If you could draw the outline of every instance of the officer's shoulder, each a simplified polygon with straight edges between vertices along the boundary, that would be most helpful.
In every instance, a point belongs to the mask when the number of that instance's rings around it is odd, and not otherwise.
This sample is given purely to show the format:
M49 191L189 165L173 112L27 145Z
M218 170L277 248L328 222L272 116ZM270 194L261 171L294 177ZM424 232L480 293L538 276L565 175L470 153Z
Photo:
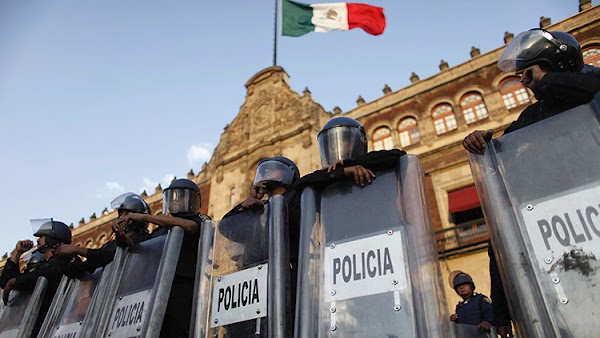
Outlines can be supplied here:
M480 293L475 293L473 297L478 299L482 300L491 304L491 299L485 295Z

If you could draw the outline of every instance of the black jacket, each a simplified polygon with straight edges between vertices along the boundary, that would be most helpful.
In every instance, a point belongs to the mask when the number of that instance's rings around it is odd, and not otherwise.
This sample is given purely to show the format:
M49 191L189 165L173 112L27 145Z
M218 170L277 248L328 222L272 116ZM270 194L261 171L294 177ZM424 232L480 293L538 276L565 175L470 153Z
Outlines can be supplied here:
M348 179L344 173L344 167L348 167L356 165L361 165L364 167L373 171L381 171L393 168L397 164L400 157L407 153L398 149L392 149L388 150L373 151L358 157L355 159L349 159L344 161L344 166L339 166L333 171L329 173L326 171L318 170L299 179L295 184L295 189L299 194L308 186L318 189L321 189L334 182L341 181Z
M4 288L10 279L15 278L14 290L32 292L37 282L38 277L42 276L46 278L48 282L46 290L34 328L32 336L36 336L39 331L50 306L53 298L57 290L63 275L63 268L59 263L52 259L48 261L44 261L33 270L34 271L21 273L18 265L10 260L7 260L0 276L0 287Z
M88 249L87 257L85 263L78 259L68 263L65 267L65 274L71 278L77 278L81 273L86 272L93 273L98 268L106 266L113 261L117 246L116 240L111 240L99 248L95 249ZM152 237L148 232L140 232L129 237L135 245Z

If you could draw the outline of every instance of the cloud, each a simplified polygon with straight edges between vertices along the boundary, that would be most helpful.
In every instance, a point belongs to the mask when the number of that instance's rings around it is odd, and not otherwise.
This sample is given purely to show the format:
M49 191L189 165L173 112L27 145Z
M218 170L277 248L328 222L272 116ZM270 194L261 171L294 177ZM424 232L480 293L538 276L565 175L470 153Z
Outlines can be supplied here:
M112 198L117 195L121 193L125 192L125 188L119 183L115 181L107 181L102 188L98 189L98 190L95 195L96 198L100 200L104 200L110 198Z
M152 195L154 192L154 190L158 184L158 182L152 180L147 177L143 177L143 186L139 188L140 193L145 190L148 194L148 195Z
M168 174L163 177L162 186L164 187L168 187L171 183L175 177L175 176L171 174Z
M186 155L187 159L190 164L200 164L204 162L208 162L210 160L212 151L212 146L209 144L197 144L191 146L188 150Z
M115 192L124 192L124 190L125 190L123 186L117 182L113 181L109 181L105 183L105 187L108 191Z
M143 186L139 188L140 193L145 190L146 191L148 195L150 195L154 194L155 189L160 182L160 184L163 189L169 186L171 182L175 176L171 174L167 174L165 175L164 175L161 181L156 181L151 179L147 177L143 177Z

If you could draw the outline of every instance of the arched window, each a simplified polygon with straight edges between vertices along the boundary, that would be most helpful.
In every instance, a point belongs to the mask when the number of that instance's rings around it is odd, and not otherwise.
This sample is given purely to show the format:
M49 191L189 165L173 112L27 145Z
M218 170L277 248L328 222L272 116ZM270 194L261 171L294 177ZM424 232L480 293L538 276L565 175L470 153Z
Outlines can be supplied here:
M435 106L432 112L432 117L437 135L440 135L449 131L456 129L457 127L456 119L451 106L445 103Z
M380 127L375 130L372 137L373 143L373 150L393 149L393 144L392 135L390 129L386 127Z
M101 246L107 242L107 238L106 234L103 234L99 237L98 242L98 246Z
M94 248L92 247L93 243L92 245L92 240L90 239L86 241L84 245L85 248Z
M402 119L398 125L398 133L401 147L406 147L412 144L416 143L420 141L420 135L419 130L416 119L410 117Z
M501 82L500 87L500 93L502 97L504 104L507 109L510 109L523 104L528 103L531 101L529 94L527 90L521 83L518 77L509 77Z
M481 95L475 92L471 92L464 95L460 102L461 108L464 114L465 120L468 124L488 117L488 113L485 104Z
M583 54L584 63L595 67L600 67L600 46L592 46L584 48L582 55Z

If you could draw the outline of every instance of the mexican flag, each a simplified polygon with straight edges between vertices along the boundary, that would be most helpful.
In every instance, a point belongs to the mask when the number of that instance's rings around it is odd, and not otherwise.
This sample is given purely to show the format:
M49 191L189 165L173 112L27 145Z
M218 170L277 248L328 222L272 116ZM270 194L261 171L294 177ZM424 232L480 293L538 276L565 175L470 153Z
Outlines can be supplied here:
M329 3L313 4L309 5L289 0L282 0L282 35L295 37L303 35L312 31L319 32L329 32L335 30L347 30L355 28L361 28L371 35L379 35L383 33L386 23L383 8L364 4L350 3Z

